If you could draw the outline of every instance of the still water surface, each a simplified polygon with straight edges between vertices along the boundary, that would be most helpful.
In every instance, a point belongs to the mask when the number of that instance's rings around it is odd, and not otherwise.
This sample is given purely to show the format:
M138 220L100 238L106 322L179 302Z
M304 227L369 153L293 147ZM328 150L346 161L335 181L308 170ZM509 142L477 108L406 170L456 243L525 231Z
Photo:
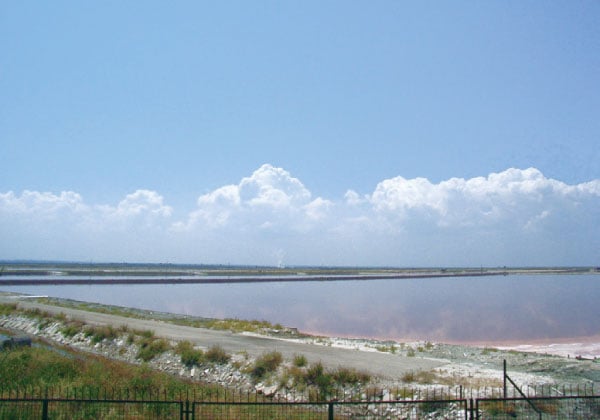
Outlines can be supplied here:
M269 320L307 332L335 336L367 337L402 340L415 339L454 342L492 341L525 341L541 339L558 339L600 335L600 275L513 275L506 276L348 281L252 283L173 285L111 285L2 287L0 290L73 299L85 301L207 317Z

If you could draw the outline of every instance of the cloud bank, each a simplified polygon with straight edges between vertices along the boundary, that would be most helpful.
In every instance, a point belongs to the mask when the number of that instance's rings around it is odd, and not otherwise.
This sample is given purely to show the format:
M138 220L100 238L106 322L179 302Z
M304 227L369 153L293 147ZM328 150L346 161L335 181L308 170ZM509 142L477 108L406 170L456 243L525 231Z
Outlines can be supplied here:
M236 184L226 185L199 196L194 208L182 219L175 219L173 209L157 191L137 190L113 205L87 203L79 193L68 191L57 193L32 191L0 193L0 259L43 259L113 261L262 264L438 266L599 265L600 255L600 180L573 185L545 177L538 169L511 169L471 179L453 178L435 184L424 178L406 179L400 176L381 181L367 194L349 190L339 198L315 197L303 183L284 169L265 164Z

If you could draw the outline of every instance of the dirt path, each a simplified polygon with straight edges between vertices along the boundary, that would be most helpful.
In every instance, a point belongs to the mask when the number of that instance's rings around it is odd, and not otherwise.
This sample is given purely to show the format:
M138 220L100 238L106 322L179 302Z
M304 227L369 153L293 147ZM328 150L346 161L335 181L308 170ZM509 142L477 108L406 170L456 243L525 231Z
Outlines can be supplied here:
M152 330L157 336L172 340L188 340L200 346L207 348L213 345L219 345L232 354L244 351L254 358L265 352L275 350L282 353L285 359L292 359L295 354L303 354L310 363L321 361L326 367L335 368L342 366L370 372L383 378L393 379L401 377L405 372L421 370L429 370L446 364L439 360L417 357L408 357L386 353L362 351L331 347L323 345L310 344L262 336L258 336L234 333L230 332L175 325L160 321L137 319L42 304L31 301L18 301L19 307L31 309L36 308L54 314L63 313L72 318L94 325L101 325L126 326L132 329L147 330Z

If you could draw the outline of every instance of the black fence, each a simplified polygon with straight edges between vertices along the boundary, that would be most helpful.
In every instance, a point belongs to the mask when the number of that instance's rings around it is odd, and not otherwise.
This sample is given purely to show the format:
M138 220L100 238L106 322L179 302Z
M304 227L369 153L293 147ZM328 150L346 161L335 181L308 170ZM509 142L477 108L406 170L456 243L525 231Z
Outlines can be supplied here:
M448 419L468 419L467 400L436 400L373 402L214 402L141 400L137 401L118 400L37 399L0 399L0 419L70 419L179 419L183 420L198 419L280 419L301 420L350 419L354 418L371 419L388 419L392 418L405 419L439 418Z
M48 390L31 392L0 392L0 419L40 419L44 420L73 419L177 419L184 420L207 419L281 419L292 420L333 419L454 419L458 420L503 419L600 419L600 395L585 395L494 397L481 395L476 398L455 398L454 393L435 392L425 391L420 399L420 392L404 390L382 396L376 393L363 400L292 401L251 393L224 394L200 395L182 393L178 395L163 392L147 393L124 390L85 390ZM552 387L557 393L562 392L556 387Z
M497 398L481 399L475 400L475 407L476 419L495 419L499 420L506 419L538 419L542 420L551 419L579 420L590 419L600 419L600 396L562 396L560 397L544 397L510 398L501 399Z

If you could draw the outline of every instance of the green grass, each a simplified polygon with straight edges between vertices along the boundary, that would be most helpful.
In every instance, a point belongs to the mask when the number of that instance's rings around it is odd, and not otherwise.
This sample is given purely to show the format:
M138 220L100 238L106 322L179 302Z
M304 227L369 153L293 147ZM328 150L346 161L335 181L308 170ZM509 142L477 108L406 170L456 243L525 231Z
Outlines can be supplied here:
M51 387L56 388L83 387L95 386L109 389L118 387L136 389L142 388L146 390L161 388L163 389L184 390L187 385L167 375L152 371L151 369L114 361L93 355L84 355L63 348L60 353L44 347L24 347L5 352L0 359L0 371L2 375L2 391Z

